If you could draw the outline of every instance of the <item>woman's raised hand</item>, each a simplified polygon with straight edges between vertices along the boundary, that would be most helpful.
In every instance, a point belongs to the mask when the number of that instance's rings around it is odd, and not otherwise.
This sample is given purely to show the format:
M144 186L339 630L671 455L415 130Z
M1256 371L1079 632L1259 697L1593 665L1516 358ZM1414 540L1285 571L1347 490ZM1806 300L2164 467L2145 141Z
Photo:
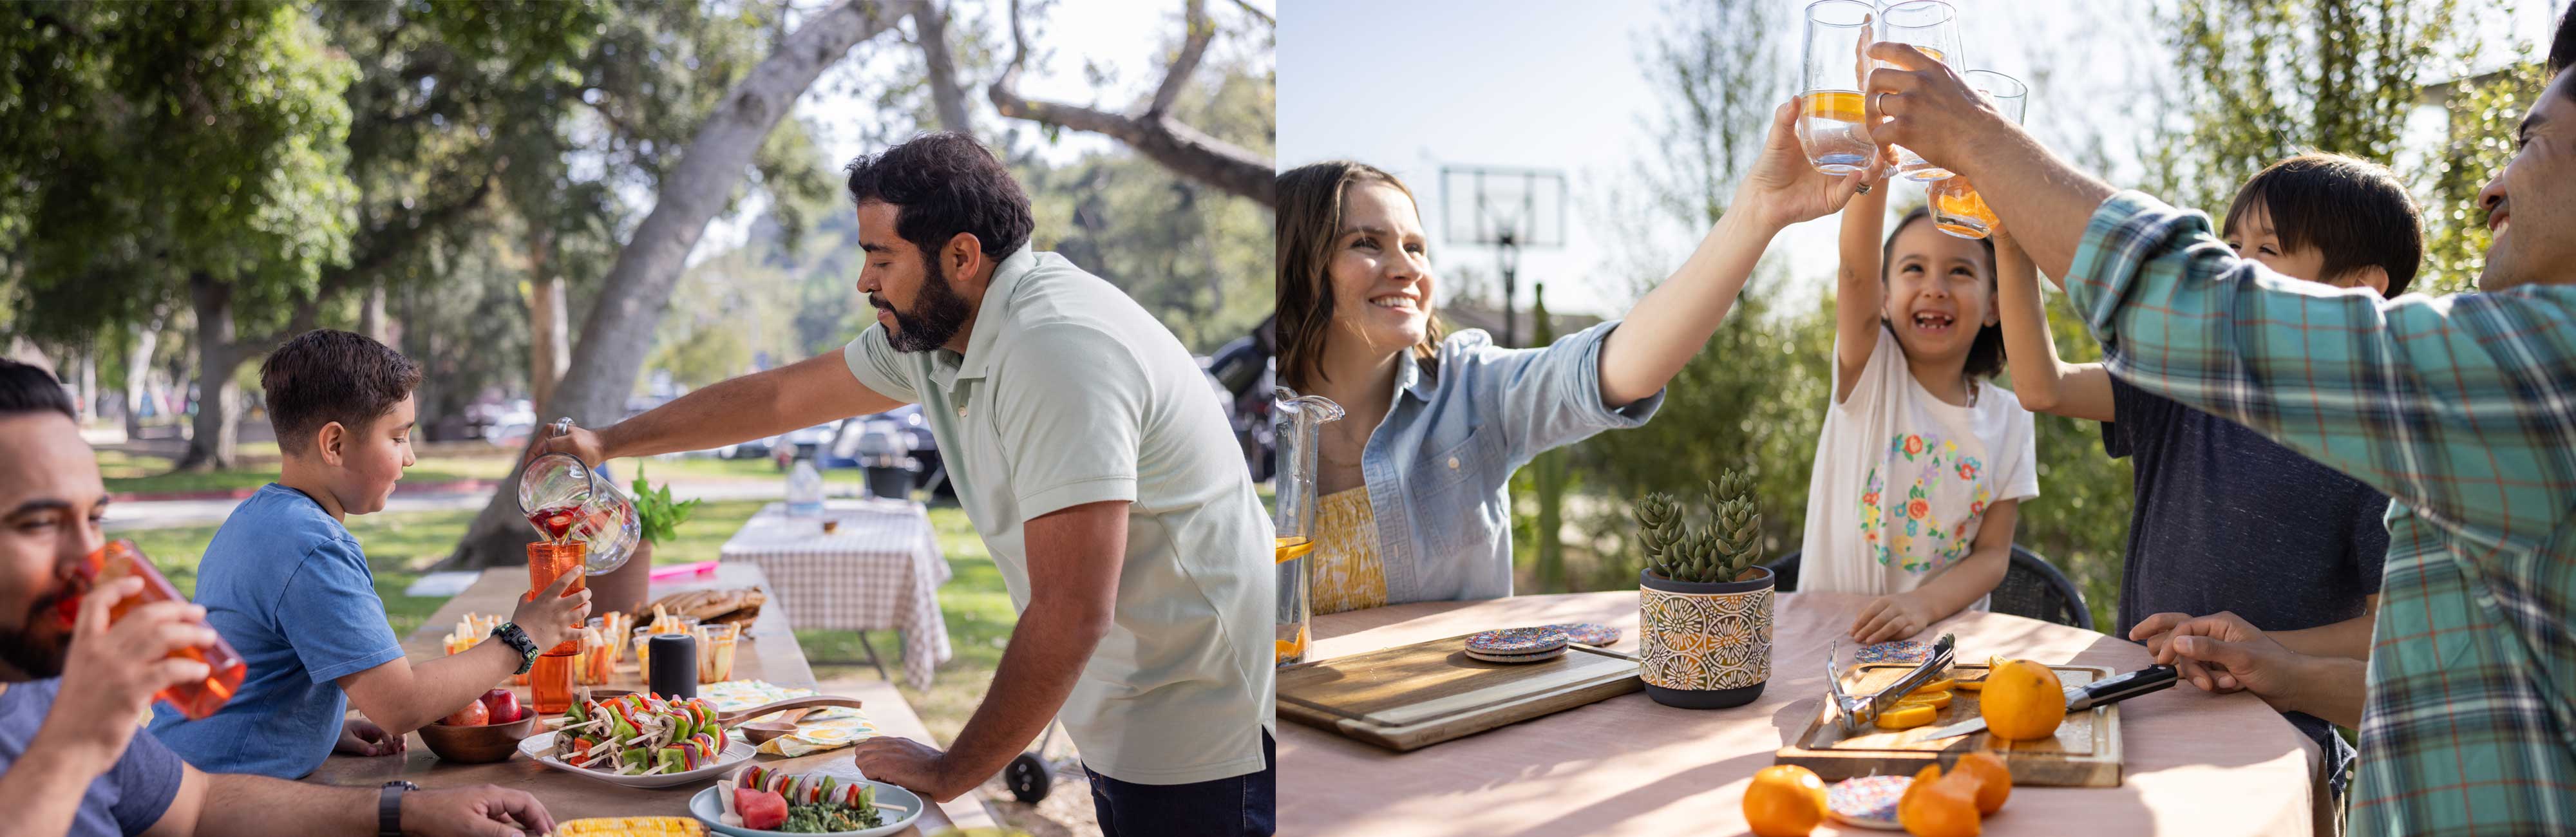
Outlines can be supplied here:
M1838 177L1819 172L1810 164L1795 132L1800 104L1795 98L1777 108L1762 151L1738 189L1730 211L1755 211L1766 226L1776 228L1837 212L1865 186L1874 187L1883 182L1889 170L1883 158L1874 158L1868 170Z

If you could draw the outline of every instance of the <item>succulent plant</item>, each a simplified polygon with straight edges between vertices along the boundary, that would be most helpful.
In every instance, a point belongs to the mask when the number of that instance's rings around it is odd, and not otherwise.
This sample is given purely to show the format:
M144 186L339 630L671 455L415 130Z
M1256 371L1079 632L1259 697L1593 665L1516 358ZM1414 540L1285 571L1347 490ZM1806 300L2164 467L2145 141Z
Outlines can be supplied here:
M1761 518L1753 492L1754 482L1750 474L1730 469L1708 483L1705 515L1695 515L1674 497L1653 491L1642 497L1635 507L1640 543L1648 568L1674 581L1703 583L1734 580L1761 560ZM1704 517L1704 522L1694 522L1693 517Z

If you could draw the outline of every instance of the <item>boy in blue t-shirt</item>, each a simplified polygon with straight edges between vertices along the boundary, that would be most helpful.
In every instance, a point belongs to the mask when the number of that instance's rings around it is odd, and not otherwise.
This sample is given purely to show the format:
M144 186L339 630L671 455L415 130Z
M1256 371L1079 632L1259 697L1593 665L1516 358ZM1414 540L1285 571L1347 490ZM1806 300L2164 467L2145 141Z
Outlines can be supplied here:
M375 340L345 331L315 330L288 340L264 361L260 378L283 460L281 476L238 506L212 539L200 565L194 600L207 609L207 621L244 656L248 671L240 690L218 713L194 723L165 708L158 710L150 731L201 770L297 778L312 772L334 751L375 756L400 751L402 735L462 709L564 638L588 613L589 593L558 597L575 576L567 574L546 594L523 602L495 639L458 654L413 666L390 627L361 546L342 523L347 515L381 511L411 457L410 442L419 369L413 362ZM352 702L370 721L342 721Z
M2027 258L2004 270L2003 317L2008 353L2016 359L2014 382L2025 406L2033 410L2100 422L2106 453L2134 458L2135 495L2115 632L2160 650L2172 630L2190 617L2232 612L2294 652L2367 660L2388 539L2385 495L2229 420L2201 412L2129 385L2106 372L2101 364L2064 364L2056 357ZM2415 276L2423 251L2419 214L2401 181L2378 164L2340 155L2306 154L2279 161L2242 184L2221 228L2225 243L2282 276L2392 297L2402 294ZM2287 718L2327 754L2330 782L2339 793L2353 750L2320 718L2288 711ZM2185 660L2177 663L2189 678L2212 687L2224 683Z

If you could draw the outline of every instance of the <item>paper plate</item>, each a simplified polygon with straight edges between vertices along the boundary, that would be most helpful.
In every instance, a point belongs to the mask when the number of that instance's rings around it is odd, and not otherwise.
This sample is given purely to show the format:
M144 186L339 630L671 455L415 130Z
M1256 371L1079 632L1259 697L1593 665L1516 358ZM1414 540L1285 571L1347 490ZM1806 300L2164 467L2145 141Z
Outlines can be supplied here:
M1521 654L1545 652L1562 648L1570 639L1566 633L1551 627L1522 627L1487 631L1472 635L1464 643L1469 651L1487 654Z
M712 831L736 837L879 837L900 832L910 827L920 816L927 803L911 791L889 784L872 780L854 780L874 788L874 804L888 824L872 829L807 834L762 830L726 825L721 822L723 807L719 787L706 788L692 797L689 811Z
M557 732L543 732L520 741L519 752L549 767L613 785L638 788L657 788L670 787L713 778L753 757L757 750L739 737L739 731L728 731L725 752L713 763L693 770L676 773L648 775L622 775L570 765L548 754Z
M1903 830L1897 819L1897 803L1913 779L1903 776L1864 776L1833 783L1827 786L1828 807L1833 819L1857 827L1885 830Z

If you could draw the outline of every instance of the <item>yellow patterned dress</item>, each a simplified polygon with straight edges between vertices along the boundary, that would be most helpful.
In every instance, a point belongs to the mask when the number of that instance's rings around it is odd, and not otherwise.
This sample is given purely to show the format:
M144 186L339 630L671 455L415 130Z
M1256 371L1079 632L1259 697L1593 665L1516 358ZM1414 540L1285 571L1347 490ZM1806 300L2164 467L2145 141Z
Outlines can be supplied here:
M1372 509L1365 485L1322 496L1318 505L1316 548L1309 555L1313 568L1311 596L1313 612L1317 615L1382 606L1387 603L1386 577L1378 546Z

